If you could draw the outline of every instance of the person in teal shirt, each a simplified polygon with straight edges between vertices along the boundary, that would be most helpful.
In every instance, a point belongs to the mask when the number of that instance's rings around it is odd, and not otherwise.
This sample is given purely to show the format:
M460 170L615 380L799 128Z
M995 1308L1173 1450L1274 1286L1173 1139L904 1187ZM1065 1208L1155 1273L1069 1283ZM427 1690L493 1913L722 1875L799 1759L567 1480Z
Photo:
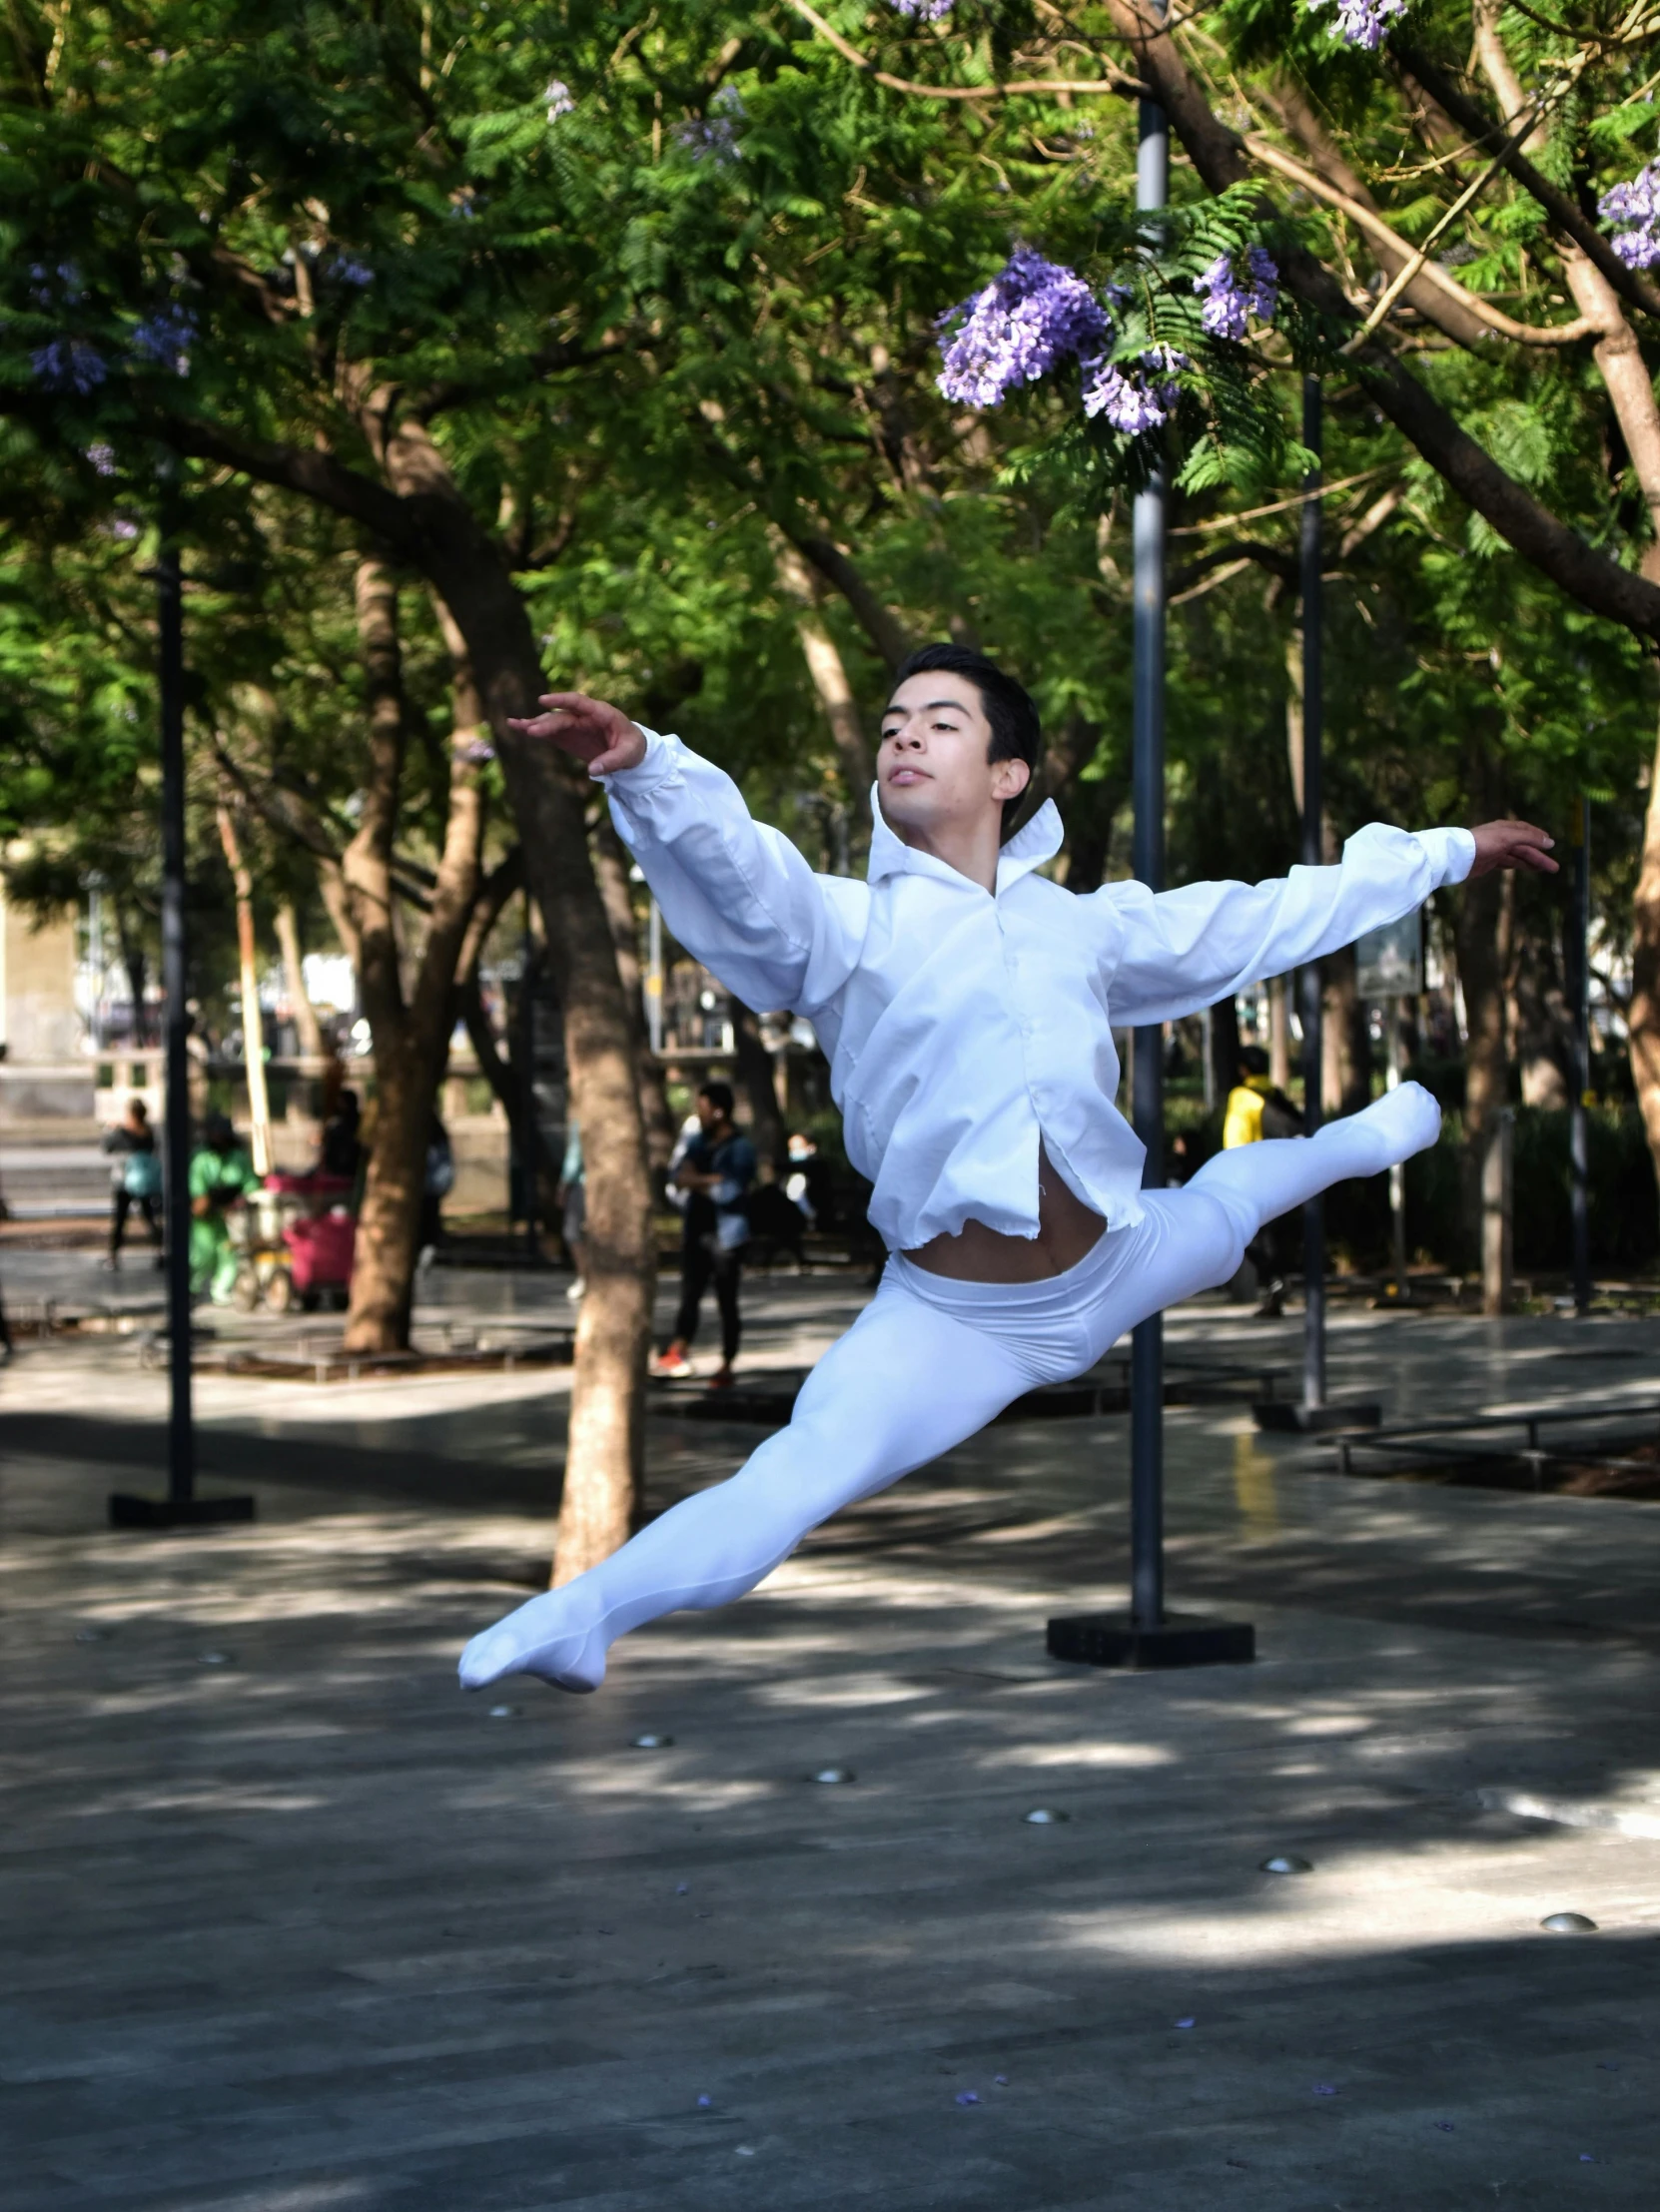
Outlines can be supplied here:
M258 1182L251 1162L239 1145L229 1118L216 1112L206 1119L202 1143L191 1159L188 1186L191 1205L190 1259L192 1296L209 1296L214 1304L229 1304L242 1259L232 1242L226 1214Z
M573 1278L564 1295L573 1302L581 1301L586 1289L586 1213L585 1166L578 1123L573 1114L567 1118L565 1148L560 1169L557 1195L562 1208L561 1226L563 1238L573 1266Z

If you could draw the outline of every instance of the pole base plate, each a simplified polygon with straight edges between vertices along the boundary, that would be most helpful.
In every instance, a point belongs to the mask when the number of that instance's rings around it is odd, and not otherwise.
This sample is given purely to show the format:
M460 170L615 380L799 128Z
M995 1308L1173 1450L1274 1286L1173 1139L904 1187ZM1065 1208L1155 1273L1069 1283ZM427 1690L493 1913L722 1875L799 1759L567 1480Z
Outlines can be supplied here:
M1334 1402L1311 1407L1294 1401L1270 1401L1254 1404L1251 1411L1258 1430L1280 1433L1322 1434L1347 1429L1377 1428L1381 1420L1381 1406L1374 1402Z
M109 1498L109 1519L113 1528L142 1529L162 1529L253 1522L256 1517L256 1501L252 1495L197 1496L189 1499L155 1498L114 1492Z
M1051 1658L1087 1665L1145 1671L1222 1664L1245 1664L1255 1660L1254 1631L1252 1624L1224 1622L1197 1615L1169 1614L1157 1626L1137 1624L1128 1614L1101 1614L1052 1618L1047 1627L1047 1651Z

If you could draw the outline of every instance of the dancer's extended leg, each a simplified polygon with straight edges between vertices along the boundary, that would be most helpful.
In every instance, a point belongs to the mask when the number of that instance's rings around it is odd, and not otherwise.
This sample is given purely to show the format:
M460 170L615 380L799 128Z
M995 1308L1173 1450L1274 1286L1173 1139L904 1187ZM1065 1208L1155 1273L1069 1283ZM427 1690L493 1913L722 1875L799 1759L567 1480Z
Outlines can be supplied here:
M1440 1110L1432 1096L1415 1083L1405 1083L1359 1113L1326 1123L1313 1136L1265 1140L1214 1155L1186 1187L1221 1201L1241 1228L1243 1243L1248 1243L1266 1222L1306 1202L1338 1180L1375 1174L1433 1143L1440 1127Z
M527 1671L571 1690L594 1689L603 1678L606 1648L615 1638L666 1611L723 1605L750 1589L793 1550L807 1531L845 1504L880 1490L975 1433L1032 1383L1034 1373L1016 1352L904 1291L889 1278L854 1327L823 1357L804 1385L788 1427L766 1441L730 1480L681 1501L590 1572L530 1602L468 1643L459 1666L463 1684L478 1689L506 1674Z

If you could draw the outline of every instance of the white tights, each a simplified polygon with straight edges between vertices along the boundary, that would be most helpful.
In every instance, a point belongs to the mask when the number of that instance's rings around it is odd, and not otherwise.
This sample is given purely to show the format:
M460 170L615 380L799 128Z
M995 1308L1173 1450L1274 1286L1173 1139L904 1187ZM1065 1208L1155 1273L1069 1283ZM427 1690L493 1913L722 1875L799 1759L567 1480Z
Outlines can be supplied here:
M1429 1094L1408 1083L1359 1114L1328 1123L1312 1137L1262 1141L1216 1155L1184 1188L1144 1192L1142 1222L1104 1233L1083 1259L1057 1278L1015 1285L955 1281L894 1256L869 1307L808 1375L787 1428L768 1438L729 1480L682 1500L591 1571L525 1604L467 1644L458 1669L464 1686L477 1689L513 1672L532 1673L569 1690L592 1690L603 1678L607 1648L617 1637L670 1610L726 1605L760 1582L813 1528L843 1506L872 1495L967 1439L1035 1384L1070 1378L1092 1368L1122 1334L1166 1306L1230 1279L1260 1226L1345 1177L1374 1174L1435 1141L1440 1113Z

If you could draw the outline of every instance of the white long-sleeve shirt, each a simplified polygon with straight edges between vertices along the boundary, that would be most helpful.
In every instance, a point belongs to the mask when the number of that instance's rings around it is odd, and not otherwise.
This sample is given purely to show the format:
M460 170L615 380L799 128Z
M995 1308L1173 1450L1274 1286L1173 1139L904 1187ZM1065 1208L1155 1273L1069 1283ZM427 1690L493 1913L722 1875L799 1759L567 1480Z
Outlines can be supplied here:
M752 1009L805 1015L826 1051L849 1158L874 1186L869 1219L891 1249L911 1250L974 1219L1001 1233L1032 1238L1039 1233L1039 1141L1070 1188L1113 1227L1139 1220L1144 1147L1113 1104L1121 1076L1111 1028L1159 1024L1200 1010L1249 983L1315 959L1400 916L1470 871L1475 841L1466 829L1405 832L1374 823L1347 841L1339 866L1294 869L1284 881L1203 883L1156 895L1133 881L1077 896L1033 872L1061 846L1061 819L1050 801L1002 848L994 895L939 859L906 846L884 822L875 793L868 881L816 875L785 836L752 820L733 781L673 738L648 732L644 761L604 779L617 832L634 853L676 939Z

